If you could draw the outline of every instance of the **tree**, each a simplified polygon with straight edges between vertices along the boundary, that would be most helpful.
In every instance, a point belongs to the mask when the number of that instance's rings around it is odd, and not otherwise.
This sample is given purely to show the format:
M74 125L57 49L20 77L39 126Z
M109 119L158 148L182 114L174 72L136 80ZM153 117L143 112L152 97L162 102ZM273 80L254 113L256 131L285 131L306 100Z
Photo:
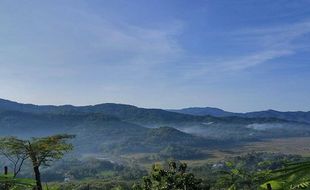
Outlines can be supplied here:
M13 137L7 137L5 138L1 138L0 141L0 154L7 158L11 164L13 169L13 177L15 178L21 170L22 166L24 162L29 156L28 156L23 144L24 144L22 140L17 139Z
M7 150L13 155L18 156L16 154L22 153L26 155L26 158L29 158L32 163L33 171L35 175L36 185L37 190L42 190L41 176L40 171L40 166L49 166L51 161L59 159L63 157L66 152L72 150L73 146L66 141L70 139L75 137L73 135L69 135L63 134L65 135L57 135L40 138L33 138L29 140L23 140L12 137L8 138L7 144L2 144L2 149ZM20 166L21 167L22 163Z
M198 179L196 179L194 175L192 173L188 173L186 172L187 166L184 162L178 165L176 162L169 162L169 166L166 170L164 167L163 169L161 165L153 165L153 167L151 173L147 176L143 177L143 180L141 184L134 184L133 189L136 190L151 190L155 189L168 190L191 190L208 189L208 187L203 187L202 184L202 180Z
M247 169L236 165L232 162L229 161L225 163L225 170L221 170L217 172L220 174L216 185L219 188L225 188L229 190L246 189L258 189L260 184L264 181L265 181L268 175L269 175L269 171L255 171L247 170Z

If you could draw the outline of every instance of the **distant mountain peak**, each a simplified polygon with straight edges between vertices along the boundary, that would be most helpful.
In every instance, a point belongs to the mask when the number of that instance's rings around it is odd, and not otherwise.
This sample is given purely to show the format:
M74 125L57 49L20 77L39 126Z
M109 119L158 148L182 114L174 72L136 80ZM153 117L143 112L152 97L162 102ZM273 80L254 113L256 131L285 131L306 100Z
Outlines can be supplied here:
M218 108L210 107L188 107L190 108L185 108L178 110L168 110L174 112L188 114L202 116L208 115L213 116L219 117L232 116L233 114L234 113L224 111L224 110Z

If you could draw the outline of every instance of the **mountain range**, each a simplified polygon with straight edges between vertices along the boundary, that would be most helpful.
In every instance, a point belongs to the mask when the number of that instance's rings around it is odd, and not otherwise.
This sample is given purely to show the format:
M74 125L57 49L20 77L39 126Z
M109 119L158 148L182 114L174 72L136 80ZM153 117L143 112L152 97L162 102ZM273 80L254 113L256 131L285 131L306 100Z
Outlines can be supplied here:
M202 155L196 150L214 146L228 144L232 142L243 142L261 140L268 138L310 136L309 112L281 112L271 111L255 112L243 114L227 112L214 108L191 108L179 110L147 109L129 105L108 103L89 106L74 106L70 105L56 106L50 105L46 106L42 106L30 104L23 104L7 100L0 99L0 136L18 136L22 138L50 135L58 133L67 133L76 135L74 142L75 150L80 153L90 153L121 154L147 152L161 152L163 156L174 154L179 151L178 156L184 156L183 151L189 152L193 155Z

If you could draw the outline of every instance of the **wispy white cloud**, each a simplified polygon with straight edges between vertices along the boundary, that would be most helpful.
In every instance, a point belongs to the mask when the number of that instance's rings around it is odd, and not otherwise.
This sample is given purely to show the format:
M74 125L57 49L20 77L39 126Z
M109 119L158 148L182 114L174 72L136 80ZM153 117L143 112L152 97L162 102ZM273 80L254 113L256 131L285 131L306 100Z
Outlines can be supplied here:
M310 21L306 19L306 21L282 25L277 25L269 27L261 28L244 29L244 30L234 33L235 37L241 41L244 40L250 42L255 42L262 46L260 47L271 48L293 48L294 44L294 40L304 35L309 33L310 31Z
M293 54L293 51L288 49L281 49L277 50L273 49L268 49L266 50L260 51L252 54L239 57L234 60L229 61L225 61L218 63L218 69L222 69L222 71L236 71L246 69L250 67L253 67L257 65L265 63L267 61L281 57Z
M279 58L296 54L301 49L309 49L308 43L304 43L302 40L303 37L310 34L310 21L304 21L298 23L276 26L261 28L255 28L245 29L238 31L231 32L230 36L235 44L242 44L255 49L251 51L247 49L239 49L239 54L236 52L234 56L226 57L220 57L212 59L202 58L200 56L198 63L192 65L191 72L185 74L186 78L193 78L201 76L210 76L213 72L217 77L221 72L221 74L229 72L239 72L246 69L264 64L269 61Z

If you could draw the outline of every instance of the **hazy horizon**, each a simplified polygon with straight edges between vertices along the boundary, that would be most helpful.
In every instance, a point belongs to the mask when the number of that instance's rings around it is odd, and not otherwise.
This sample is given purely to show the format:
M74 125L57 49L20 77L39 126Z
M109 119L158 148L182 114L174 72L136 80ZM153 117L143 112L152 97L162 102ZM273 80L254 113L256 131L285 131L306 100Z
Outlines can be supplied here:
M173 107L175 108L167 107L153 107L141 106L127 103L119 102L100 102L93 104L80 104L82 105L74 104L69 104L71 103L63 104L48 104L50 103L44 104L37 104L30 102L21 102L13 100L5 99L4 99L0 97L0 99L15 102L21 104L31 104L39 106L73 106L77 107L84 106L92 106L102 104L120 104L127 105L136 106L140 108L155 109L174 110L190 108L213 108L220 109L224 111L236 113L243 113L261 111L265 111L272 110L284 112L292 112L297 111L310 112L309 110L278 110L270 108L265 109L261 110L252 110L241 112L243 111L233 110L227 110L220 107L204 106L199 106L179 107Z

